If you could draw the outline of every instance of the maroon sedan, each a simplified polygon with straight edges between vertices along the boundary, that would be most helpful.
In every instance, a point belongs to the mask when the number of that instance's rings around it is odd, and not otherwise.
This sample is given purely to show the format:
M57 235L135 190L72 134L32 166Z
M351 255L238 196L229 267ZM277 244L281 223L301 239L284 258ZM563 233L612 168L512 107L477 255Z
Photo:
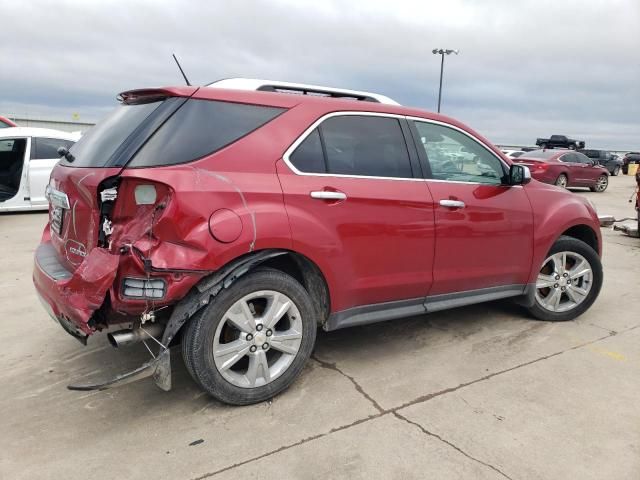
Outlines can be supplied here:
M515 163L519 163L529 167L532 177L542 182L566 188L571 187L588 187L591 191L604 192L607 188L609 171L582 153L566 150L551 150L534 150L511 160Z

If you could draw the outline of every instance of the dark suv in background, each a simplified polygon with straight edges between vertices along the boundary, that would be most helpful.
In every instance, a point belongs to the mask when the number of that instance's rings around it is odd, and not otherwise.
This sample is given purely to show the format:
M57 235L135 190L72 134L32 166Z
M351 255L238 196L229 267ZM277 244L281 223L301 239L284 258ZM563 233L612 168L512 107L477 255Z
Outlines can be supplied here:
M609 151L603 150L586 149L579 151L591 159L595 160L599 164L607 169L611 175L616 176L620 173L624 161L617 156Z

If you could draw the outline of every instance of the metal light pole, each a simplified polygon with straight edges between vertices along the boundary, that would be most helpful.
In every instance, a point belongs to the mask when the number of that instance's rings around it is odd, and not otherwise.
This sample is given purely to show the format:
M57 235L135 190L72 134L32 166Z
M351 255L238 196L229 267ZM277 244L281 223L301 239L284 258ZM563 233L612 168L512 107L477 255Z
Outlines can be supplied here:
M440 82L439 83L438 102L437 112L440 113L441 101L442 86L443 78L444 56L452 53L459 54L459 50L448 49L444 49L440 48L441 49L433 49L432 52L434 54L441 54Z

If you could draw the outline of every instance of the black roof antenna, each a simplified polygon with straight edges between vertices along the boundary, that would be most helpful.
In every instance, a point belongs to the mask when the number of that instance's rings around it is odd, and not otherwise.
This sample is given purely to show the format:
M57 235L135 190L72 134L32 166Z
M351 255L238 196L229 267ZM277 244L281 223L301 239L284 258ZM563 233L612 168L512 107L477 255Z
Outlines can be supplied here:
M175 54L172 54L173 57L187 85L187 86L191 86L191 85L180 64Z

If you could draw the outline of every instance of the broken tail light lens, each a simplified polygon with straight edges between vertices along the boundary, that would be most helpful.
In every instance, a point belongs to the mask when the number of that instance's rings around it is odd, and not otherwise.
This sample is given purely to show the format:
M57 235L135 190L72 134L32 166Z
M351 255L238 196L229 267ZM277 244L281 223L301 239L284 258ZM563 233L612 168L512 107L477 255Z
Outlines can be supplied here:
M166 289L166 285L163 279L149 279L129 278L125 278L123 282L122 291L124 297L142 299L159 299L164 297Z
M154 185L148 184L140 184L135 187L134 191L134 195L135 199L137 205L152 205L156 203L157 195L156 189Z

